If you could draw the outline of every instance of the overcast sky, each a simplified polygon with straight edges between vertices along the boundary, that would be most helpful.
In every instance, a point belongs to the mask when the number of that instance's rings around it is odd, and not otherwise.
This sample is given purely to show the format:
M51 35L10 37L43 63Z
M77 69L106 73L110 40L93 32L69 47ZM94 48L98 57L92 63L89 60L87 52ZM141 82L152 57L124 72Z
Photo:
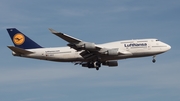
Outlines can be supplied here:
M180 0L98 0L20 0L0 0L0 47L1 51L0 66L0 101L180 101L180 44ZM153 64L152 61L152 57L133 59L119 60L119 66L112 68L102 66L99 71L92 69L84 68L80 66L75 66L71 63L61 63L22 58L12 56L11 51L5 46L9 45L13 45L6 30L8 27L15 27L35 41L44 47L55 47L66 46L66 42L58 37L50 33L48 28L52 28L58 31L66 33L70 35L89 42L101 43L127 39L156 38L171 45L172 49L166 53L156 56L157 63Z

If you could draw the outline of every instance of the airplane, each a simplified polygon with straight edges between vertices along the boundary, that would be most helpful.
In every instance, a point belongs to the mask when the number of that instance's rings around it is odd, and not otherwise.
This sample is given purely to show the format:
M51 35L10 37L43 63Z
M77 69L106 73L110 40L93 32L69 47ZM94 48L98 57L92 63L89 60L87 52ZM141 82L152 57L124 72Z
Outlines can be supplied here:
M12 55L22 57L38 59L59 62L71 62L75 63L75 65L79 64L83 67L91 68L95 68L96 70L100 70L99 69L102 65L112 67L118 66L118 60L130 58L134 58L151 56L153 57L152 62L155 63L156 61L155 59L156 55L163 53L171 49L171 46L157 39L137 39L118 41L100 44L96 44L91 42L87 42L63 33L62 32L58 32L52 29L49 29L51 33L59 37L64 40L68 43L66 47L60 47L46 48L41 46L29 38L24 34L15 28L7 28L7 32L8 32L14 45L15 46L7 46L11 51L12 49Z

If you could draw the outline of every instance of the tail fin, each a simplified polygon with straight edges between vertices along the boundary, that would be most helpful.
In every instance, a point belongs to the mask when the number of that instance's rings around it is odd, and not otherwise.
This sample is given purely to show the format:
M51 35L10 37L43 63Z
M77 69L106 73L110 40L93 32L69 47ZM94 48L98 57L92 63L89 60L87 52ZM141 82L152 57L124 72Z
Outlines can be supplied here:
M32 40L22 33L15 28L8 28L7 30L11 38L11 39L15 46L16 47L24 49L29 49L38 48L42 48L42 47Z

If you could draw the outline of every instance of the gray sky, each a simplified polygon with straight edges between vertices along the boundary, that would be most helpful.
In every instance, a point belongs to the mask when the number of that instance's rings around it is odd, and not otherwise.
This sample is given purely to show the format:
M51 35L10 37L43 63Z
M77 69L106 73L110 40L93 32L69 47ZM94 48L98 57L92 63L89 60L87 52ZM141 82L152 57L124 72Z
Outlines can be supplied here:
M1 49L0 78L0 101L70 101L150 101L180 101L180 61L179 52L180 48L179 44L180 34L180 1L178 0L104 0L100 1L94 0L43 0L0 0L0 45ZM45 47L65 46L67 43L63 40L53 35L49 32L48 28L52 28L83 40L97 43L101 43L126 39L157 38L162 41L171 45L172 49L166 53L165 53L156 57L157 61L154 65L151 61L152 57L133 59L119 60L119 66L115 68L102 67L98 72L94 69L89 69L79 66L75 66L71 63L60 63L37 60L15 57L11 56L11 51L5 46L9 45L13 45L5 29L11 27L15 27L41 45Z

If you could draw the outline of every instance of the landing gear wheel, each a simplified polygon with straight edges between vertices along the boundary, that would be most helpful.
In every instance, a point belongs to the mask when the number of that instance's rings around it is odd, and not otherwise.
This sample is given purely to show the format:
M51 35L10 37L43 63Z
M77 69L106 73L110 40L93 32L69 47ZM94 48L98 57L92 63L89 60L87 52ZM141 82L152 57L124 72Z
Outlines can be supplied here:
M101 68L101 63L99 61L95 61L94 63L94 67L97 69L95 70L99 70L100 66Z
M88 62L86 67L91 68L96 68L96 70L100 70L99 69L101 66L101 62L97 61L91 61L93 62Z
M97 67L96 70L99 70L99 67Z
M152 62L155 63L156 62L155 58L156 56L154 54Z

